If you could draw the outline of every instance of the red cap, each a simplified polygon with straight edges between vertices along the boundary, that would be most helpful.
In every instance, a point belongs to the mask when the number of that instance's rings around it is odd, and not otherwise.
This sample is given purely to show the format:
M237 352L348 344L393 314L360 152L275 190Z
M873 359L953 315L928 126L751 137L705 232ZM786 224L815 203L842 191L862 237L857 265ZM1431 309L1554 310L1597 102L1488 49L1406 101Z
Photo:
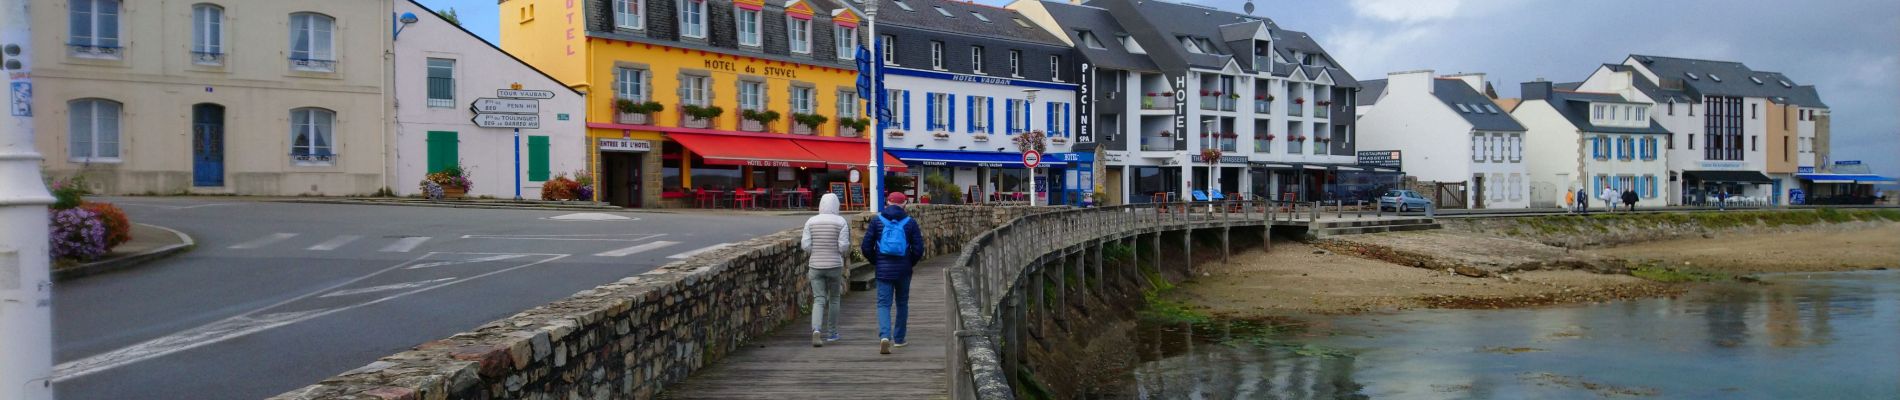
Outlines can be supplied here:
M886 200L887 204L896 205L901 205L905 204L908 198L903 192L892 192L887 195Z

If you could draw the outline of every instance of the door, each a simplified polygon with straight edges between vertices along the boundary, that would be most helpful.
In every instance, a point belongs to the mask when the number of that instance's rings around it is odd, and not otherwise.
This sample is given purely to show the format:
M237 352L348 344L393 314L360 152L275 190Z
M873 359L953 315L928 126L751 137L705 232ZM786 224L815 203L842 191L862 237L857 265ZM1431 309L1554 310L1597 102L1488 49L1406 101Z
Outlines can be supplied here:
M1474 175L1473 183L1471 187L1472 193L1470 197L1473 209L1481 209L1485 208L1484 203L1486 196L1486 181L1483 173Z
M642 153L627 153L609 152L602 153L601 172L599 179L601 201L617 206L636 208L641 207L642 197L640 181L641 173L640 169Z
M204 187L224 187L224 143L223 139L224 117L224 107L216 104L206 104L193 105L193 186Z

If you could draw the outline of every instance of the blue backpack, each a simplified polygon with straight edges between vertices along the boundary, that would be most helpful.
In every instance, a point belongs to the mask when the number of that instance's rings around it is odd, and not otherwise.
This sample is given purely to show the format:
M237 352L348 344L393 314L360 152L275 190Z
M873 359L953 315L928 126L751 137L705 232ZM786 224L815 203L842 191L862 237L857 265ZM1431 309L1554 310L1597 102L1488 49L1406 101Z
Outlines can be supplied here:
M909 216L897 221L892 221L880 215L878 217L883 224L883 230L878 243L879 253L883 255L896 256L907 256L908 248L906 227L910 220Z

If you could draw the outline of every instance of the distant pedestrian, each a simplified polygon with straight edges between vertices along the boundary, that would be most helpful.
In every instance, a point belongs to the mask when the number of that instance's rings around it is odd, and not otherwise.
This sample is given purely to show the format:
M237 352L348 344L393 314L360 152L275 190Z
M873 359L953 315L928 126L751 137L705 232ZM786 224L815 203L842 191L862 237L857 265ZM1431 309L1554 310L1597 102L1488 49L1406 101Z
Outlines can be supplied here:
M1589 210L1589 196L1586 188L1579 188L1576 193L1577 207L1578 213L1587 214Z
M1625 189L1621 195L1623 204L1625 204L1627 211L1632 212L1639 198L1637 193L1632 189Z
M1578 212L1578 208L1576 204L1576 199L1577 193L1568 191L1566 193L1562 207L1565 207L1569 213L1574 213Z
M1609 211L1614 212L1618 201L1619 193L1610 186L1607 183L1600 192L1599 197L1604 203Z
M907 344L906 339L908 308L908 298L913 269L923 256L923 237L919 224L908 216L903 207L893 204L885 207L878 215L871 218L862 241L860 251L875 264L877 292L876 299L879 326L880 354L890 354L892 346L903 347ZM898 201L905 200L897 196Z
M1728 190L1724 189L1717 192L1717 198L1718 210L1725 210L1729 195Z
M828 193L821 196L818 215L809 218L804 225L801 246L808 254L808 278L813 294L812 317L812 346L821 348L825 343L838 340L837 319L841 305L841 296L844 290L846 257L851 250L849 224L840 215L840 202L837 194Z

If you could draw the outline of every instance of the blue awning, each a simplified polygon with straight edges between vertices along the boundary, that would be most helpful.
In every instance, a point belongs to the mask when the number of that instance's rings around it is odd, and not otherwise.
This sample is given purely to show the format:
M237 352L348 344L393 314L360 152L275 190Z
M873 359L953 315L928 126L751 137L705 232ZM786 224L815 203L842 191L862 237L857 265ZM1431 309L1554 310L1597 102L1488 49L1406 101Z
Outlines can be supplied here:
M1893 184L1897 181L1893 178L1867 174L1840 174L1818 173L1812 173L1810 174L1796 174L1799 179L1811 181L1815 183L1838 183L1875 184Z
M888 153L908 164L928 166L989 167L1023 168L1021 153L1005 152L986 152L939 150L905 149L885 148ZM1041 166L1060 166L1066 163L1054 154L1043 154Z

